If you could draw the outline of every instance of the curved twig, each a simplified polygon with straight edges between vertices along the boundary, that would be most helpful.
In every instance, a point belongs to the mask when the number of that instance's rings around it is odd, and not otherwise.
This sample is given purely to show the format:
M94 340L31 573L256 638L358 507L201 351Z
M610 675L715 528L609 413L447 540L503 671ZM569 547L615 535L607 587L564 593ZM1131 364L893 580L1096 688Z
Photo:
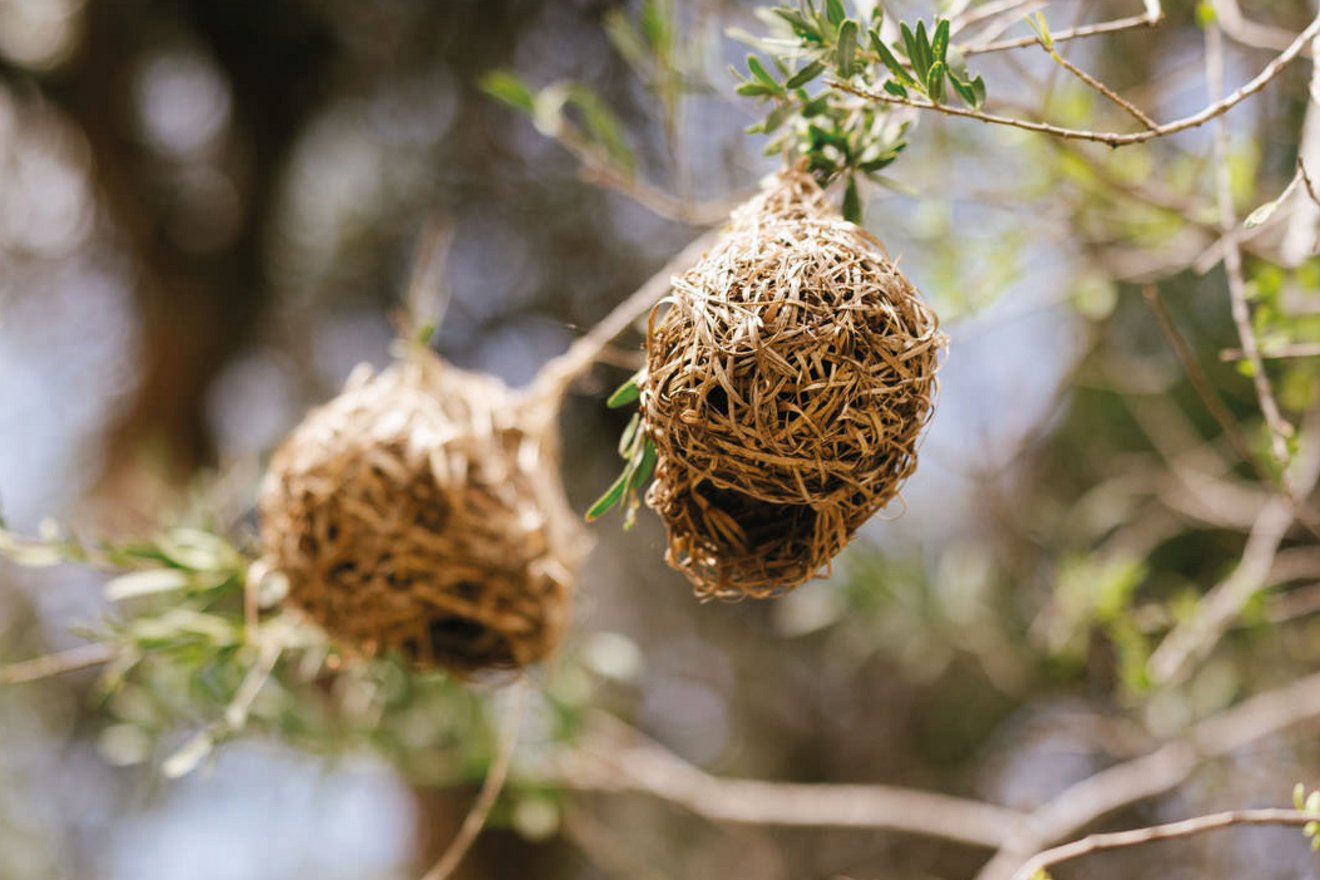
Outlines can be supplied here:
M460 863L480 833L506 781L520 726L529 681L525 676L513 691L511 703L498 748L479 793L457 834L436 863L423 876L420 880L447 880Z
M1198 127L1218 117L1247 98L1259 92L1301 54L1314 37L1320 34L1320 15L1292 41L1286 49L1262 69L1258 75L1228 96L1207 106L1197 113L1141 131L1127 133L1105 132L1068 128L1046 123L987 113L977 110L890 95L861 88L833 79L826 81L830 86L876 102L904 106L1052 135L1061 138L1097 142L1116 147L1142 143ZM1030 45L1037 39L1033 36L1020 45Z
M1256 809L1220 812L1166 824L1120 832L1097 834L1039 853L1023 865L1013 876L1013 880L1031 880L1053 866L1097 852L1143 845L1153 842L1187 837L1235 826L1303 826L1320 821L1320 814L1288 809Z

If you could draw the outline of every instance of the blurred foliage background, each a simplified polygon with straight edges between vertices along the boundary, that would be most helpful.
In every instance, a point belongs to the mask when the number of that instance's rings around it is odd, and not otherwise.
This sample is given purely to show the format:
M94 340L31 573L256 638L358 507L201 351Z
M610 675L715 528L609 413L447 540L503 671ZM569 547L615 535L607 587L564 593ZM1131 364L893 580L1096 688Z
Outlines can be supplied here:
M230 622L242 566L193 526L251 545L251 499L265 457L309 406L330 396L357 362L387 363L391 325L427 227L453 230L443 274L449 301L435 345L451 361L522 384L777 166L748 128L765 112L732 94L745 52L737 33L765 31L751 4L715 0L627 3L576 0L0 0L0 493L6 528L35 535L52 515L83 536L158 536L128 561L174 560L191 574L186 594L138 595L127 620L104 597L105 576L76 567L0 568L0 658L12 661L79 646L84 631L162 647L161 657L0 689L0 878L378 878L416 875L451 839L489 760L502 692L378 665L340 670L326 645L300 644L249 707L253 725L215 726L256 660ZM1121 151L903 110L909 146L862 195L867 222L941 314L951 339L939 408L901 505L868 526L828 578L773 604L699 605L662 561L663 535L645 511L632 532L599 522L564 656L541 671L513 784L459 877L949 878L974 876L984 851L885 831L718 826L644 794L568 793L535 773L539 754L572 744L590 712L613 713L687 761L718 774L781 780L903 784L1031 810L1093 772L1140 754L1241 699L1313 671L1320 653L1315 534L1290 519L1222 638L1173 676L1151 678L1151 652L1241 561L1277 493L1268 434L1239 354L1219 245L1214 172L1225 167L1237 219L1277 197L1294 177L1312 103L1306 59L1229 114L1224 161L1213 161L1209 127ZM1237 24L1224 51L1230 90L1257 72L1314 14L1304 0L1248 3L1168 4L1163 26L1068 44L1069 57L1161 119L1188 114L1206 104L1202 24ZM1255 325L1301 459L1318 432L1315 345L1320 342L1314 205L1300 188L1242 241ZM1320 760L1313 723L1210 761L1177 789L1105 820L1116 827L1286 799L1295 781L1315 783ZM1309 878L1318 868L1301 833L1258 829L1080 863L1065 876ZM579 385L564 414L565 486L580 511L611 481L623 418L600 402L639 362L635 333ZM1032 47L970 59L993 101L1083 128L1122 125L1125 118ZM1049 3L1054 28L1134 14L1128 3ZM942 10L909 2L884 4L893 17L928 18ZM1176 341L1206 378L1198 391Z

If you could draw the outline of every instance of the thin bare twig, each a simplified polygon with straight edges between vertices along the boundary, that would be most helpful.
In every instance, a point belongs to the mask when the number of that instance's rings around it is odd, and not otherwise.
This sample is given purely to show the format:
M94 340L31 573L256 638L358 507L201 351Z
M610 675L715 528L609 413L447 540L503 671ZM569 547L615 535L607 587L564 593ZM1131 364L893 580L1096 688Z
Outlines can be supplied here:
M1213 384L1208 379L1187 342L1177 328L1159 296L1158 287L1153 284L1143 285L1143 296L1155 317L1158 325L1173 350L1190 382L1206 408L1218 424L1236 454L1255 469L1263 479L1269 478L1251 450L1237 423L1223 402Z
M1320 31L1320 17L1316 17L1294 40L1286 49L1262 69L1258 75L1228 96L1212 103L1197 113L1141 131L1128 133L1104 132L1063 127L1047 123L987 113L982 111L910 98L902 98L886 93L870 91L833 79L826 81L830 86L873 101L909 107L1047 134L1062 138L1103 143L1113 147L1142 143L1198 127L1220 116L1249 97L1259 92L1282 72ZM1029 45L1037 40L1034 36L1019 45Z
M1230 811L1206 815L1176 822L1127 831L1092 835L1079 840L1041 852L1023 865L1014 875L1014 880L1030 880L1056 865L1102 851L1138 846L1161 841L1188 837L1235 826L1303 826L1320 820L1320 814L1296 810L1275 808Z
M1259 351L1259 356L1264 359L1283 359L1320 356L1320 343L1294 343L1270 348ZM1246 355L1242 349L1222 349L1219 354L1220 360L1226 362L1232 362L1244 359Z
M1141 27L1155 27L1163 21L1164 14L1159 0L1144 0L1145 11L1139 15L1068 29L1052 35L1055 42L1061 42L1105 34L1109 34ZM1002 40L978 45L967 45L960 47L963 55L968 56L1027 47L1037 40L1035 36L1019 38Z
M991 804L935 793L892 786L783 783L715 777L690 764L612 717L597 713L579 747L561 757L549 781L574 791L643 792L680 806L712 822L774 826L888 829L993 849L1027 818L1017 811Z
M533 395L553 396L562 393L580 373L591 365L612 340L655 305L670 289L673 277L689 269L716 241L717 231L710 231L695 240L668 262L588 332L573 343L567 351L545 365L541 371Z
M1237 221L1234 213L1227 151L1228 131L1226 123L1221 117L1214 130L1213 147L1216 189L1223 240L1222 256L1228 283L1232 314L1243 350L1252 369L1252 380L1261 409L1270 432L1273 454L1280 468L1286 467L1289 457L1287 438L1293 434L1292 426L1283 421L1259 352L1248 303L1241 250L1238 243ZM1206 63L1208 88L1212 97L1222 94L1224 73L1222 35L1216 27L1206 28Z
M1183 783L1206 760L1227 756L1263 738L1320 717L1320 672L1246 700L1190 728L1183 735L1144 756L1110 767L1064 790L1041 807L1003 839L1000 851L982 868L977 880L1007 880L1032 853L1084 830L1088 825L1122 808L1169 791Z
M530 686L525 676L513 690L499 745L482 786L458 833L435 864L423 876L420 880L447 880L460 863L481 832L503 788L515 749L527 692Z
M33 682L57 675L100 666L110 662L115 656L113 649L108 645L101 643L92 643L64 651L13 663L0 668L0 686Z
M1284 29L1257 23L1246 18L1243 14L1237 0L1211 0L1217 22L1229 38L1242 45L1255 48L1279 51L1287 46L1292 37L1290 32Z
M1309 197L1318 206L1320 206L1320 196L1318 196L1312 180L1306 168L1304 159L1299 156L1298 163L1298 171L1304 184Z
M660 217L693 226L710 226L727 216L731 205L720 202L694 204L674 196L667 191L652 185L619 167L569 123L561 121L559 128L547 133L573 154L582 163L579 175L584 182L619 193Z
M1159 126L1149 115L1106 85L1069 61L1042 39L1038 38L1037 42L1050 58L1079 80L1125 111L1149 130L1156 130Z

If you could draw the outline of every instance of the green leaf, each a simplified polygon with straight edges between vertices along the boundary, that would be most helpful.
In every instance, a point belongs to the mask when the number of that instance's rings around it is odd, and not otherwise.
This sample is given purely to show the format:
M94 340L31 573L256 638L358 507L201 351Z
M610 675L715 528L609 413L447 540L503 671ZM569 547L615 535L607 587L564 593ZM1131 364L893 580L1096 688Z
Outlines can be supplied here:
M166 778L175 779L188 775L213 751L215 744L213 734L209 730L200 732L192 738L161 765L161 772Z
M986 98L986 87L982 76L978 75L970 82L976 99L973 106L977 108L981 107L984 103Z
M770 111L760 125L760 131L769 134L777 130L787 119L791 114L793 109L791 105L785 104L778 104ZM804 106L803 115L806 115Z
M607 407L613 409L625 406L639 399L640 395L640 385L646 375L646 367L639 370L609 396L606 402Z
M746 59L746 63L749 70L754 76L769 88L772 92L777 94L781 92L782 88L775 79L771 77L759 60L753 55L748 55Z
M852 75L857 44L858 27L856 22L850 19L843 22L840 28L836 53L836 66L841 76L847 77Z
M773 96L778 93L760 83L750 81L742 83L735 87L735 93L742 96L751 97L762 97Z
M635 412L631 418L620 438L618 446L618 451L621 457L630 460L635 453L635 442L637 438L641 420L641 412Z
M826 14L830 23L836 27L839 27L846 17L846 11L841 0L826 0Z
M857 184L855 176L850 176L846 186L842 212L845 219L858 225L862 224L862 208Z
M653 54L643 37L620 6L606 12L603 18L603 24L606 35L613 46L634 70L645 76L651 65Z
M796 10L780 8L772 8L772 12L778 15L787 22L799 38L808 42L818 44L822 42L822 36L818 28L806 20L802 13Z
M587 134L593 143L602 148L611 160L631 176L635 167L635 157L618 119L596 92L585 86L575 85L569 91L567 98L581 113Z
M796 89L801 87L812 81L824 71L827 66L822 62L816 59L804 67L787 80L788 81L784 84L787 89Z
M915 87L916 83L908 72L897 59L889 48L885 45L878 32L873 29L870 34L872 44L875 50L893 77L902 85Z
M1048 51L1053 53L1055 44L1050 29L1043 12L1038 11L1032 15L1026 17L1027 23L1036 34L1044 48Z
M944 95L944 84L948 69L943 61L935 61L930 68L927 77L927 92L931 100L935 103L942 103Z
M935 62L946 62L946 57L949 46L950 23L948 19L940 19L937 23L932 41L931 53Z
M911 84L916 87L917 82L924 82L929 68L929 59L923 52L923 48L917 37L905 22L900 22L900 29L909 61L912 66L916 81ZM925 33L924 24L919 23L919 29L924 39Z
M809 119L820 114L828 108L831 96L831 92L826 92L803 104L800 110L801 117L805 119Z
M640 458L629 480L628 489L632 491L641 488L652 475L657 458L657 451L652 441L647 437L643 442Z
M534 95L525 83L512 71L505 69L498 69L489 72L480 80L480 87L486 94L511 106L530 113L534 105Z
M674 9L672 0L647 0L643 4L641 16L641 28L649 43L659 55L666 55L672 43Z
M187 572L179 569L168 568L132 572L115 578L107 582L103 589L104 596L108 601L117 602L132 598L185 589L191 585L191 579Z
M585 515L586 521L594 521L617 505L623 500L629 486L630 471L626 468L624 472L620 475L604 494L592 505Z
M975 92L971 86L958 80L951 72L949 78L951 86L956 94L967 104L974 107L976 106L976 96Z
M931 51L931 45L924 21L918 20L915 34L917 51L920 55L919 66L920 77L925 80L934 60Z

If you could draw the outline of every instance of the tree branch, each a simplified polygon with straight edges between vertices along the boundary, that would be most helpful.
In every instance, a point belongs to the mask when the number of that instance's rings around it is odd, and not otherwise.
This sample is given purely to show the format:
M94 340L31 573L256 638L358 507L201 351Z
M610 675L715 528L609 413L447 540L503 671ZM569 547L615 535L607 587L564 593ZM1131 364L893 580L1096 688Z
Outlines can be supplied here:
M28 683L54 676L104 665L114 658L113 648L103 643L92 643L63 651L9 664L0 668L0 686Z
M1213 145L1216 191L1222 237L1222 256L1228 283L1232 315L1243 350L1252 369L1252 380L1260 406L1271 435L1271 445L1275 459L1281 469L1286 467L1289 457L1287 438L1293 434L1292 426L1283 421L1258 349L1247 298L1242 256L1238 241L1238 226L1233 207L1227 148L1228 130L1225 122L1221 117L1214 130ZM1216 27L1206 29L1206 51L1207 82L1211 96L1221 94L1223 86L1223 59L1222 36Z
M1145 11L1140 15L1068 29L1052 35L1054 41L1059 42L1128 30L1139 27L1155 27L1163 21L1164 15L1160 0L1144 0ZM1026 37L996 41L980 45L968 45L960 47L965 57L1026 47L1037 41L1035 35Z
M1235 826L1303 826L1320 820L1320 814L1287 809L1253 809L1222 812L1166 824L1120 832L1091 835L1080 840L1041 852L1023 865L1014 875L1014 880L1032 880L1053 866L1098 852L1142 845L1158 841L1188 837Z
M457 834L436 863L423 875L422 880L447 880L458 866L482 830L504 786L515 748L529 684L525 676L514 689L498 748L476 799Z
M684 272L698 261L715 242L718 231L712 230L696 239L652 276L589 331L573 343L566 352L547 363L540 372L536 385L531 393L534 397L559 395L565 391L575 378L590 366L615 337L648 311L669 291L673 277Z
M1226 756L1254 742L1320 716L1320 672L1246 700L1190 728L1185 734L1146 755L1111 767L1069 787L1042 806L1003 839L1001 850L980 871L977 880L1008 880L1031 854L1078 832L1099 819L1122 808L1172 790L1185 781L1204 761Z
M1228 96L1207 106L1197 113L1143 131L1127 133L1105 132L1068 128L1046 123L987 113L980 111L871 91L834 79L826 80L830 86L873 101L924 110L1047 134L1062 138L1103 143L1113 147L1142 143L1194 128L1220 116L1247 98L1259 92L1301 54L1309 42L1320 33L1320 17L1316 17L1293 41L1254 78ZM1034 36L1004 47L1011 48L1029 45L1037 40Z
M597 712L579 747L559 758L546 781L572 790L645 793L682 807L712 822L773 826L887 829L982 847L996 847L1027 818L1017 811L991 804L918 790L882 785L846 785L785 783L715 777L692 765L613 718Z

